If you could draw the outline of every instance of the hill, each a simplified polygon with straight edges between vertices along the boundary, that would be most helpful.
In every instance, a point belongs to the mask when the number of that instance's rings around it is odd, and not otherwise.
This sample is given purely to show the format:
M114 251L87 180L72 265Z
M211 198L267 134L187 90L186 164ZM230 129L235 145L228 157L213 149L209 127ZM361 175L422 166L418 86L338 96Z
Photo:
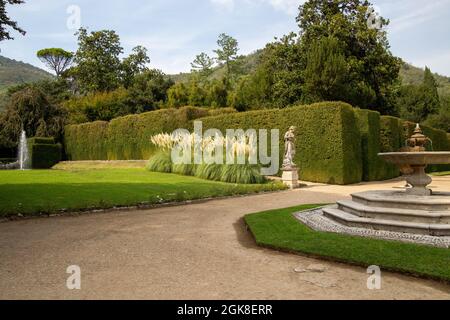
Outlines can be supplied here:
M406 85L412 84L415 85L419 85L423 82L424 74L424 70L407 63L404 63L401 69L400 74L403 84ZM450 77L443 76L436 73L433 74L438 84L439 88L439 94L442 96L450 97Z
M422 84L424 76L424 70L407 63L403 63L400 72L400 76L404 85L415 84L413 85L418 85ZM263 50L259 50L246 56L241 56L239 65L240 73L245 75L252 72L256 67ZM441 96L450 97L450 78L436 73L434 73L435 78L439 86L439 92ZM225 71L224 65L220 65L215 67L209 79L217 79L224 75ZM187 82L191 74L189 73L181 73L176 75L170 75L169 77L176 82Z
M0 56L0 96L6 91L8 87L19 84L24 83L35 82L41 80L52 78L54 76L49 73L43 70L29 64ZM1 103L0 106L1 109Z

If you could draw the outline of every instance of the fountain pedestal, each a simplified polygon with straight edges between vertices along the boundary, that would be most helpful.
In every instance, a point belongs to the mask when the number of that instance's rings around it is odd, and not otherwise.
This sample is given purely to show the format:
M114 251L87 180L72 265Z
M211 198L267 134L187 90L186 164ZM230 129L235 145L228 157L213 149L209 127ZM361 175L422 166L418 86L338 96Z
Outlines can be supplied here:
M425 196L432 196L432 190L426 187L432 183L432 178L426 174L425 170L427 166L421 165L411 166L413 173L406 176L406 181L413 187L406 190L406 193L410 195Z

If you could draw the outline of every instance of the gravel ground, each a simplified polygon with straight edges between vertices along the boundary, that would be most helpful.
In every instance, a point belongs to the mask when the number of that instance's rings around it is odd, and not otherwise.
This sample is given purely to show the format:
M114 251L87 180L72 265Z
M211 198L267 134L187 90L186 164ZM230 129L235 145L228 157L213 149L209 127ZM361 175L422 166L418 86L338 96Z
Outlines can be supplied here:
M258 248L242 221L244 214L310 203L331 203L346 196L350 187L311 185L306 189L232 199L225 199L177 207L170 207L139 211L130 211L35 219L0 223L0 299L7 299L450 299L450 286L440 283L387 272L383 274L381 290L372 291L367 289L367 276L366 269ZM66 270L69 265L78 265L81 269L81 290L70 291L66 287ZM386 183L353 186L354 191L362 191L374 187L395 187L402 184L395 181ZM440 178L439 189L450 191L450 178Z

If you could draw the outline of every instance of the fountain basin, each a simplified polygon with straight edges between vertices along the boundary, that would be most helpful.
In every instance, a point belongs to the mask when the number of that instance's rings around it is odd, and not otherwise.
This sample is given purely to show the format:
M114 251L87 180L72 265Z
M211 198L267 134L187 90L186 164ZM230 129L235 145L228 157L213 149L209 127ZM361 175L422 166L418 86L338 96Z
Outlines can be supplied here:
M428 165L446 164L450 164L450 152L395 152L391 153L380 153L379 156L387 162L397 165L406 178L407 183L413 187L406 190L406 193L411 195L424 196L432 196L432 191L426 187L432 183L432 178L426 174L425 170Z
M397 165L424 166L442 164L446 164L450 163L450 152L393 152L391 153L380 153L379 156L386 161L393 164Z

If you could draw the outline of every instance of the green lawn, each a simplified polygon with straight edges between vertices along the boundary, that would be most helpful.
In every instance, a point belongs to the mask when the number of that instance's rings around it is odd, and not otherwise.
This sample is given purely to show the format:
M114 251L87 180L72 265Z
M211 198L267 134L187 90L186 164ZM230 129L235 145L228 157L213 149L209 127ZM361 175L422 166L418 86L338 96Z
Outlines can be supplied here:
M258 244L265 247L292 252L296 252L364 266L376 265L385 270L397 271L446 281L450 282L450 249L438 248L391 241L387 241L342 235L332 233L316 232L307 227L294 218L293 213L316 207L318 205L309 205L292 208L271 211L248 215L245 219Z
M128 206L142 204L155 204L165 202L180 201L225 196L277 190L284 188L281 184L269 183L261 185L242 185L228 184L202 180L198 178L149 172L144 169L125 169L69 170L0 171L0 216L7 216L20 214L25 215L43 214L90 209L110 208L116 206Z
M450 176L450 171L446 172L440 172L432 173L433 176Z

